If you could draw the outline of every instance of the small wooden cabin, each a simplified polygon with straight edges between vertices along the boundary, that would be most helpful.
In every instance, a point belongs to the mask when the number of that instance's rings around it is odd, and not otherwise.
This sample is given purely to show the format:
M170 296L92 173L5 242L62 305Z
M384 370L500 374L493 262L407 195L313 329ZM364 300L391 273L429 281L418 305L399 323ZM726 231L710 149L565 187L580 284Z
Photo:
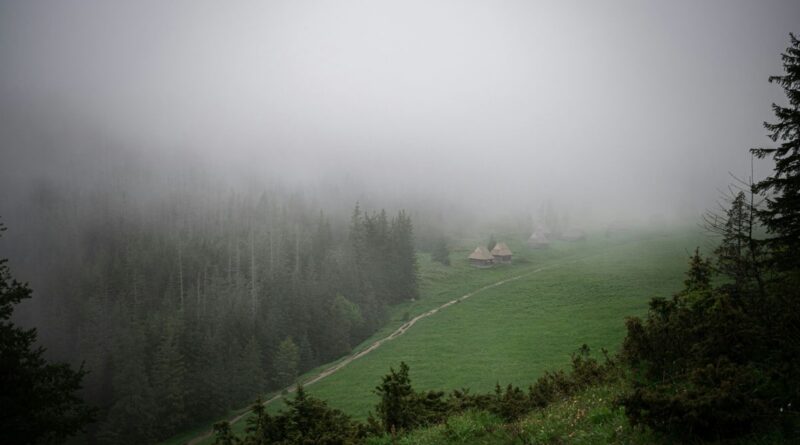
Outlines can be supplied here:
M511 263L512 259L512 253L508 247L505 242L498 242L494 247L491 252L495 262L502 263Z
M492 266L494 262L494 258L487 248L483 246L478 246L469 256L468 258L472 266L482 268L487 268Z
M544 248L549 247L550 242L547 236L542 232L538 230L532 234L528 240L527 243L530 247L535 248Z

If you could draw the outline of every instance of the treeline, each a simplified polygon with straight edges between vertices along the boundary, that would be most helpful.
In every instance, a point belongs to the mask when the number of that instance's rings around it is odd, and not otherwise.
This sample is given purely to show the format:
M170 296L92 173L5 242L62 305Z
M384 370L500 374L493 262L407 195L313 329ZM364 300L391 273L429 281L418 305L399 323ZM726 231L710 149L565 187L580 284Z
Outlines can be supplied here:
M228 421L215 424L216 445L265 445L269 444L290 445L308 444L323 445L357 445L388 440L395 444L397 438L415 429L444 422L448 417L472 410L489 411L507 421L516 420L525 414L594 385L620 378L620 369L616 362L607 357L601 362L590 356L587 345L572 355L570 371L547 372L526 390L510 385L503 388L498 384L492 393L471 393L465 389L446 394L442 391L416 391L412 385L409 366L401 362L398 370L390 369L373 391L380 399L365 423L355 420L337 409L331 408L326 403L307 394L301 385L294 397L286 400L287 409L272 415L267 412L260 399L252 406L252 415L247 420L246 434L242 437L235 436Z
M80 357L89 373L84 380L86 401L100 408L97 422L90 426L90 437L102 443L150 443L250 402L258 395L293 383L298 374L345 354L386 322L386 306L418 296L412 221L406 213L364 212L357 204L349 220L332 220L300 199L279 194L245 195L231 194L224 199L192 195L143 206L127 197L98 193L91 204L73 202L68 195L46 193L39 215L48 220L39 230L42 235L33 251L47 268L41 294L37 292L38 325L44 326L45 344L62 357ZM82 213L92 217L82 222L75 220Z

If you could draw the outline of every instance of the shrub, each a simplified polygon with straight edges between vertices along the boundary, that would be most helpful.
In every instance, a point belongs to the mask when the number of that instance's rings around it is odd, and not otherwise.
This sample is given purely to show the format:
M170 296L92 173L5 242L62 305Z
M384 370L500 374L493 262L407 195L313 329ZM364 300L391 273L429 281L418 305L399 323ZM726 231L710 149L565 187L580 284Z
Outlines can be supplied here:
M286 400L288 409L274 416L269 415L264 408L263 404L259 399L252 407L253 415L248 421L247 434L244 439L235 438L227 422L218 423L214 427L217 445L262 444L297 445L348 445L362 443L366 433L365 428L337 409L329 408L325 402L307 395L303 387L298 386L294 399Z
M744 292L732 286L713 288L710 283L710 263L696 252L691 258L685 289L671 299L653 298L646 320L632 318L627 321L627 336L623 345L623 356L633 370L632 391L619 400L633 424L646 424L654 429L684 437L715 439L739 436L758 429L768 429L780 424L789 425L797 421L797 411L790 412L791 402L797 403L800 388L797 333L798 319L797 298L777 298Z

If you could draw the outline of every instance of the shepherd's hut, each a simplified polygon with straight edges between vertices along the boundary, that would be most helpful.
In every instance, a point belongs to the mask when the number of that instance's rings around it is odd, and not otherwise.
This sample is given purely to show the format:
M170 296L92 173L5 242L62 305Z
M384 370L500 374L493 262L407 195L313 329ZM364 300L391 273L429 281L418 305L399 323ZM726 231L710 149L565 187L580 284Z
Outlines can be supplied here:
M502 263L511 263L512 259L512 253L508 247L505 242L498 242L494 247L491 252L495 262Z
M528 240L527 243L530 247L535 248L545 248L549 246L549 240L547 236L542 232L538 230L532 234Z
M487 248L482 246L478 246L468 257L470 264L475 267L484 268L491 267L494 261L494 258Z

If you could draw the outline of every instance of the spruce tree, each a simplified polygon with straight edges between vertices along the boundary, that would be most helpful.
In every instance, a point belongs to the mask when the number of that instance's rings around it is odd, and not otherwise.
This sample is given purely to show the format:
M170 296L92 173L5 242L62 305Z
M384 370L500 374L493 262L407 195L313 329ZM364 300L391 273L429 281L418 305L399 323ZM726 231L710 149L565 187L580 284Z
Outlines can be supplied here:
M396 303L411 299L415 299L418 295L417 280L417 275L418 267L413 235L413 225L411 219L404 211L400 211L393 222L392 229L392 256L393 260L390 266L392 270L395 283L394 289L396 293L393 296L392 303Z
M710 259L703 258L697 247L694 253L690 258L689 269L686 274L686 278L684 281L685 288L682 294L687 295L696 292L707 292L711 290L711 279L713 272Z
M261 393L265 388L265 377L262 364L260 347L255 337L251 337L243 346L239 352L237 359L237 363L234 369L235 386L234 390L235 394L235 401L240 402L251 401Z
M227 370L228 364L223 355L228 346L219 334L212 333L200 338L199 353L193 364L192 386L194 390L193 412L190 413L195 418L212 417L222 414L228 410L232 401L229 373Z
M154 360L152 381L158 404L158 416L160 420L161 434L163 436L173 433L186 421L187 415L186 396L187 370L185 360L180 347L179 322L175 320L169 320L165 323L164 331L157 348Z
M762 284L761 271L762 256L759 244L753 237L755 219L753 206L749 204L744 191L739 191L731 201L730 207L722 218L714 218L706 217L706 226L713 232L722 236L721 244L714 250L717 260L717 270L724 275L732 279L734 288L740 294L747 291L755 284L759 290L763 288Z
M326 358L334 358L339 357L350 352L353 338L353 333L358 331L361 327L364 321L359 306L338 293L328 308L327 325L328 348L324 350Z
M449 253L449 248L446 240L443 236L436 239L434 245L433 250L431 254L431 258L436 261L444 265L449 266L450 264Z
M273 358L273 378L276 385L283 388L294 383L297 377L300 354L298 348L290 336L281 342Z
M783 271L796 271L800 269L800 195L800 41L794 34L790 34L790 45L782 55L784 75L770 77L768 82L779 84L785 91L788 101L788 107L772 103L772 107L777 121L772 123L765 122L764 126L770 132L769 137L780 144L777 148L756 148L751 151L760 158L771 157L775 164L773 174L756 184L755 189L767 195L766 208L760 211L759 215L772 236L767 240L776 267Z
M143 334L137 329L133 329L129 335L121 336L117 345L121 352L114 363L117 370L113 383L115 403L111 407L101 428L99 435L102 442L109 444L128 444L132 445L151 442L155 440L156 415L158 403L156 399L145 368L146 360L144 350L146 342Z
M416 425L415 396L409 375L409 366L401 361L399 371L390 368L390 373L383 377L380 385L375 388L375 394L381 397L376 410L385 431L390 432L409 429Z
M43 358L44 348L36 346L37 332L35 328L25 329L16 326L11 320L15 305L31 297L32 291L27 285L12 278L6 259L0 259L0 389L0 434L4 443L15 444L60 443L79 432L94 419L94 409L87 406L78 396L85 373L82 367L76 371L66 364L49 363ZM6 228L0 222L0 235Z

